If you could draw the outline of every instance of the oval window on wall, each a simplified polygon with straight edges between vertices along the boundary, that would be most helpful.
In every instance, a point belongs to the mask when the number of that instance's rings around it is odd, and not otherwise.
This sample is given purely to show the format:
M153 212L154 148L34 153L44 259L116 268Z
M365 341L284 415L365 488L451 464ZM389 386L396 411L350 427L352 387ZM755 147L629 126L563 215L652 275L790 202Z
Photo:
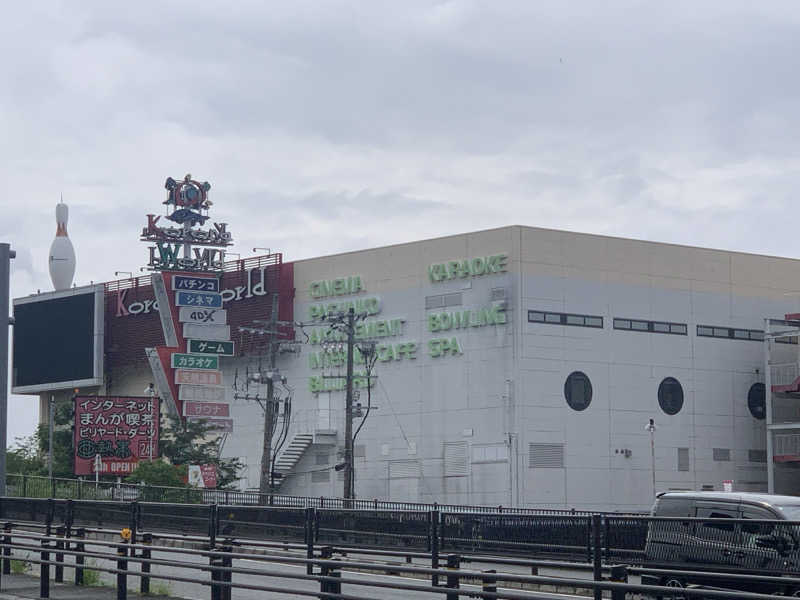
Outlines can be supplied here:
M749 389L747 401L749 410L752 416L756 419L761 420L765 419L766 413L766 404L765 385L762 383L754 383Z
M592 394L592 388L591 383L588 377L584 372L576 371L570 374L567 378L564 385L564 395L568 404L573 410L582 411L586 409L591 402Z
M660 384L658 390L658 400L660 408L668 415L675 415L679 413L683 405L684 397L682 387L678 380L672 377L666 377Z

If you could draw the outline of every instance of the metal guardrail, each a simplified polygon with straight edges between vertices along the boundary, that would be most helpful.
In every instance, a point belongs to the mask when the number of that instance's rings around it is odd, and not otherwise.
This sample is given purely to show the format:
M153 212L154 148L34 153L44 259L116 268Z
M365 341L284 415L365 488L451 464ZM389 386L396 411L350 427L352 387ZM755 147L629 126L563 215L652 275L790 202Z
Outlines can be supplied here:
M92 570L114 574L116 578L116 596L118 600L127 600L129 579L139 578L141 592L149 593L151 579L198 584L209 587L211 600L230 600L233 589L246 589L329 599L354 600L373 600L380 597L383 589L400 590L421 597L455 600L466 597L486 599L529 600L534 597L546 600L563 599L565 595L537 591L535 597L520 586L566 586L592 592L595 598L602 598L603 591L610 592L612 600L624 600L637 593L660 598L700 598L726 600L768 600L775 597L769 594L704 588L678 588L627 583L628 568L622 564L610 567L611 578L600 577L592 580L462 569L460 554L446 555L446 568L407 565L384 565L375 562L334 560L332 547L322 547L317 554L305 558L285 553L268 555L234 551L235 539L211 540L205 550L152 545L152 539L131 527L120 541L87 540L84 530L62 529L54 533L48 525L43 533L21 531L12 523L7 523L0 536L0 590L15 556L40 567L40 598L50 598L50 580L64 581L64 566L74 568L75 585L83 585L87 559L95 560ZM378 577L359 578L352 571L365 570L371 573L393 575L399 572L416 577L407 579L395 577L385 580ZM306 566L305 572L281 570L279 563ZM770 578L742 576L745 581L759 583ZM153 573L152 566L169 567L169 573ZM781 582L800 586L800 579L781 579ZM252 578L260 576L266 579L252 584ZM153 554L166 555L171 558L154 558ZM239 560L248 560L248 566L242 566ZM251 581L241 581L243 575L249 576ZM724 581L726 574L715 574ZM349 586L343 594L342 585Z
M127 527L159 539L207 540L212 547L219 539L236 538L241 545L292 548L312 558L325 546L333 553L355 553L376 556L397 556L429 560L433 569L455 554L463 562L532 566L544 560L550 565L569 559L573 568L592 571L598 581L611 564L622 563L654 582L670 581L664 574L673 573L679 582L689 575L703 585L718 585L723 575L749 577L759 574L757 589L767 585L771 592L800 592L800 554L800 522L742 519L620 516L614 515L523 515L511 513L458 513L446 511L389 511L211 505L7 498L0 498L0 523L37 523L48 532L56 527L102 532Z

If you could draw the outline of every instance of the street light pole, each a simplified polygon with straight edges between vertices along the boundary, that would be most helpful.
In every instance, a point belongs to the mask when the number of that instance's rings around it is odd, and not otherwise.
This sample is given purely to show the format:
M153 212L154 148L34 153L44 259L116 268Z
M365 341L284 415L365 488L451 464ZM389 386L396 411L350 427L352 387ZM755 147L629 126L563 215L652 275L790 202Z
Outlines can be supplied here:
M9 243L0 243L0 496L6 496L6 457L7 435L8 365L8 340L9 326L13 321L9 314L10 274L10 259L15 258L16 254L10 247Z
M55 405L55 398L53 394L51 394L49 400L48 439L49 458L48 465L49 478L52 485L53 473L53 468L54 454L53 447L54 427Z
M648 424L644 427L650 434L651 458L652 482L653 498L655 498L657 493L656 484L656 472L655 457L654 434L657 427L654 422L654 419L650 418Z

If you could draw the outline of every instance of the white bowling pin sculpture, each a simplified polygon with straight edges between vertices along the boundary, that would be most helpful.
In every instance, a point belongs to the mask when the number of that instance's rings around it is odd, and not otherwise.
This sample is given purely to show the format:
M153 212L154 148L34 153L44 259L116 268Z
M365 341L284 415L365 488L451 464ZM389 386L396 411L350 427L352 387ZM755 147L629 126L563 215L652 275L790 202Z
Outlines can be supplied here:
M63 201L56 205L56 215L57 227L56 236L51 244L49 256L49 271L55 290L61 290L68 289L72 283L75 271L76 262L74 248L67 233L68 207Z

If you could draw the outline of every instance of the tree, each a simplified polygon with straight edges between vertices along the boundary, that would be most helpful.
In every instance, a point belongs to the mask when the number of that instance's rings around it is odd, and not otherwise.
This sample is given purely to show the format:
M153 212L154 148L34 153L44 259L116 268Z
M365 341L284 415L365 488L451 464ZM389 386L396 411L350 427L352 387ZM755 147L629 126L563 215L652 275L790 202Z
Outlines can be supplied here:
M39 443L37 433L27 437L15 439L16 446L7 450L6 455L6 469L8 474L35 475L41 475L46 474L47 470L46 465L39 451Z
M219 442L217 437L214 433L214 428L205 421L184 421L177 417L170 416L168 425L162 429L160 444L161 455L166 458L174 465L195 465L212 464L216 466L217 474L217 487L221 489L232 488L239 479L239 472L244 466L239 458L225 459L219 458Z
M161 460L153 461L140 461L138 466L135 472L125 478L125 482L137 484L142 483L153 486L174 487L184 487L186 479L186 465L173 465Z
M73 431L72 426L74 414L72 401L56 403L54 414L53 451L53 477L59 477L70 478L74 476L74 464ZM38 442L38 446L42 460L49 455L49 433L47 424L39 424L34 436ZM45 467L44 476L49 472Z

